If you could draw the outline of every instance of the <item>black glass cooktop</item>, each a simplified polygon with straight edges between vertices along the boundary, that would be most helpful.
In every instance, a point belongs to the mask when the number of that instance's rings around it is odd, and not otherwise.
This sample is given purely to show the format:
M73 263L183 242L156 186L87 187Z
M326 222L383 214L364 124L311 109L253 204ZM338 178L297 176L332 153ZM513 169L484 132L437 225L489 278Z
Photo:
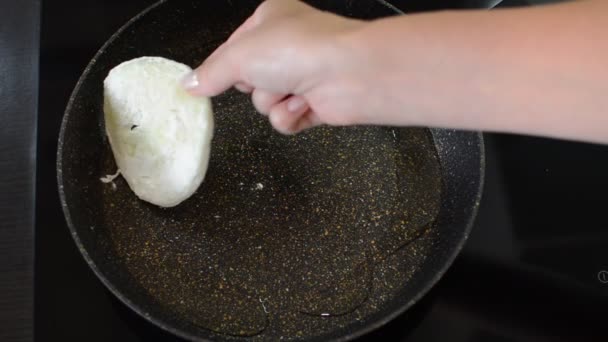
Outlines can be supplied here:
M487 158L486 186L477 222L464 251L439 284L412 309L403 316L361 340L414 341L587 341L608 339L608 240L608 147L527 137L486 134ZM68 233L60 207L56 188L55 167L56 140L64 108L77 79L89 60L111 34L127 20L154 1L148 0L64 0L44 2L42 11L39 130L37 182L35 297L35 336L38 341L136 341L178 340L139 317L110 294L87 267ZM483 7L498 1L391 1L407 12L448 7ZM523 5L522 1L511 1L512 5Z

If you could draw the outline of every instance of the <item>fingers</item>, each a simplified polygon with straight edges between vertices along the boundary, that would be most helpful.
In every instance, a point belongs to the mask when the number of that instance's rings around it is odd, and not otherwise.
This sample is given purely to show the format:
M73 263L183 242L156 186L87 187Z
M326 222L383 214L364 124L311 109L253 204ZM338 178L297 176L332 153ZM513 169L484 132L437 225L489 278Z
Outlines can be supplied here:
M235 84L234 87L241 92L246 93L250 93L252 92L254 88L250 85L246 83L242 82L239 82Z
M217 49L195 70L182 80L183 87L193 95L202 96L215 96L233 86L244 92L251 92L252 88L247 86L241 71L246 68L252 49L260 50L256 44L244 44L245 39L240 39L247 33L266 21L276 17L287 16L298 13L309 6L297 0L268 0L263 2L249 18Z
M311 7L301 1L297 0L266 0L259 5L254 14L261 21L277 17L283 17L298 13L304 9Z
M321 122L308 105L305 99L299 96L292 96L287 99L277 104L270 109L269 119L274 128L282 134L294 134L306 129L319 125Z
M286 98L284 94L273 93L258 89L254 89L252 95L252 101L256 109L261 113L269 116L269 120L275 129L283 134L294 134L306 129L313 127L321 123L317 116L311 110L306 100L302 97L297 95Z
M230 36L227 41L228 43L237 39L247 32L258 26L263 22L273 17L288 15L298 10L307 5L295 0L267 0L258 6L255 12L240 25Z
M286 94L279 94L266 91L259 89L254 89L252 95L252 101L254 105L258 112L265 115L269 114L272 107L283 100Z
M236 29L231 35L226 42L229 43L235 40L239 37L243 35L244 33L249 31L256 27L260 22L255 14L251 16Z
M182 82L183 87L193 95L208 96L214 96L226 90L233 85L240 91L246 93L251 93L254 88L243 82L239 82L237 77L235 67L222 60L230 47L230 43L246 32L255 27L253 17L250 17L232 34L228 40L221 45L205 60L203 64L192 73L186 76ZM221 66L223 71L219 71L215 70L217 65ZM230 73L225 75L219 74L223 72Z
M224 43L204 61L202 65L187 75L182 81L182 85L189 93L199 96L216 96L234 85L240 81L238 68L239 62L238 56L230 50L230 46Z
M254 28L260 22L254 16L250 16L241 26L234 31L227 41L223 43L196 69L182 80L182 86L189 92L194 95L205 96L215 96L234 85L239 90L243 92L250 93L253 89L251 86L239 81L236 65L238 65L238 61L230 61L227 56L234 56L234 53L229 53L231 43L246 32Z

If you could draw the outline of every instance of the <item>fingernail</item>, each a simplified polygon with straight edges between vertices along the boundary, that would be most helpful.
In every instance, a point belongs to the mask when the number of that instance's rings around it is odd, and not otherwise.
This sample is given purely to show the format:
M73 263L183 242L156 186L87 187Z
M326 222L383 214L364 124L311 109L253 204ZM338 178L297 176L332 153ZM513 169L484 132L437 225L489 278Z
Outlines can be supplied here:
M195 72L191 72L185 76L184 77L181 81L182 86L187 90L190 90L195 88L199 86L199 82L197 74Z
M287 106L287 110L291 112L298 112L302 110L306 106L306 102L302 97L298 96L293 96L292 98L288 100Z

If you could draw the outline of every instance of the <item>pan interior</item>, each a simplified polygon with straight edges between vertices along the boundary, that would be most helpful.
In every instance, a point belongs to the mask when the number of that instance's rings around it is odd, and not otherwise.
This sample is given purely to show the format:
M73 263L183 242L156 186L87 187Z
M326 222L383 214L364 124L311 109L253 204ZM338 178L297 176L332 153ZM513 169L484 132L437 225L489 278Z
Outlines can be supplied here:
M161 306L177 317L219 334L268 337L288 336L309 337L328 328L328 320L343 326L356 318L363 318L396 295L425 258L430 241L421 237L429 235L440 204L441 175L439 165L429 131L422 129L397 129L378 127L336 128L318 128L297 136L288 137L275 133L265 119L253 110L246 96L232 92L216 100L216 130L209 169L205 181L194 196L176 208L161 209L138 200L122 179L116 182L116 188L110 185L98 187L97 201L113 251L135 283ZM111 173L116 169L110 149L105 147L98 174ZM390 257L403 248L398 258Z
M442 169L429 129L373 127L317 128L296 136L283 136L273 131L265 119L256 113L247 96L232 90L214 99L216 127L207 177L194 196L174 209L162 209L138 200L121 177L114 185L100 183L99 178L117 170L102 127L102 82L108 71L122 61L145 55L163 56L195 66L230 34L233 29L256 8L258 1L228 2L208 2L173 0L159 5L114 37L84 74L67 111L60 143L60 184L68 221L86 259L119 297L157 324L191 337L251 337L255 339L304 338L335 335L337 331L389 311L387 304L396 302L413 279L439 239L435 223L442 202ZM323 8L344 14L370 18L392 13L374 1L326 1Z

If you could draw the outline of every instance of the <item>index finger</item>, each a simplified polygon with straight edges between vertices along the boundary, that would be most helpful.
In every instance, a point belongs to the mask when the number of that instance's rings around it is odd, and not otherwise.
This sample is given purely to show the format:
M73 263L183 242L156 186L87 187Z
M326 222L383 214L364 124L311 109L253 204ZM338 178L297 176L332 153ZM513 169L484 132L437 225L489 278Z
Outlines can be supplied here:
M229 43L225 43L213 53L197 68L190 73L183 79L182 84L189 93L200 96L216 96L228 89L240 81L238 69L238 62Z
M182 84L187 91L194 95L205 96L215 96L231 87L239 82L233 73L229 73L229 66L222 63L218 63L218 58L221 59L227 49L229 44L233 42L244 33L249 31L259 24L257 9L256 12L243 22L230 36L225 42L221 45L197 68L183 79ZM215 71L217 64L221 68L219 72Z

